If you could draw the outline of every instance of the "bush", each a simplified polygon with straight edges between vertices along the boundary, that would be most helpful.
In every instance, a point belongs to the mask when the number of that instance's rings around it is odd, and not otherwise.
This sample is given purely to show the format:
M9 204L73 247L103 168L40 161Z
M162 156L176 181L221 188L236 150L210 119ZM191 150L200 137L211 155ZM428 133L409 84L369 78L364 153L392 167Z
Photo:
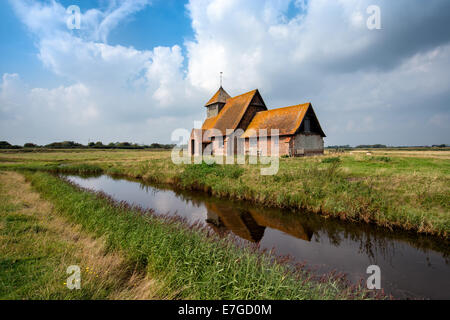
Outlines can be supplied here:
M0 141L0 148L6 148L11 147L11 144L6 141Z
M33 143L25 143L24 146L24 148L35 148L39 147L39 146Z
M321 163L340 163L341 161L340 157L329 157L331 158L326 158L321 161Z
M373 161L386 162L386 163L391 161L391 158L389 157L383 156L379 156L381 157L372 157L368 160Z
M23 148L21 146L13 145L12 145L6 141L0 141L0 149L19 149Z
M226 165L208 164L203 162L199 164L188 165L185 169L181 175L181 181L188 185L202 180L208 176L213 176L223 178L237 179L244 173L244 169L238 166L234 165Z

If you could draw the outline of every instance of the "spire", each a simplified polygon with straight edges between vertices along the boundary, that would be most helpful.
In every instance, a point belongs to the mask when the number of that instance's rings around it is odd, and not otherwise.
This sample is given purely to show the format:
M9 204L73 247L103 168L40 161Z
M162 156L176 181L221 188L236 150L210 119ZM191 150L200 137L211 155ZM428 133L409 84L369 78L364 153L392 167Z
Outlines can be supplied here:
M205 107L217 103L221 103L225 104L228 99L231 98L229 94L220 86L220 87L216 93L213 96L205 105Z
M222 88L222 80L223 72L220 72L220 88Z

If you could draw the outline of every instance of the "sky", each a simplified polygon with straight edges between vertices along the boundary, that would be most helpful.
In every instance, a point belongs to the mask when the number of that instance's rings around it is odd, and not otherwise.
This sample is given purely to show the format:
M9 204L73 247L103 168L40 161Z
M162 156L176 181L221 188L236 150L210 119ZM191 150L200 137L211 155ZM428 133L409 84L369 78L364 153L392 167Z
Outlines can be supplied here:
M44 144L56 141L103 142L170 143L173 131L180 128L188 130L207 116L204 105L219 87L219 73L223 71L223 87L233 96L258 88L269 109L311 102L326 135L325 145L387 144L392 146L450 144L450 1L444 0L180 0L9 0L0 2L0 139L19 145L29 142ZM69 29L66 21L71 17L66 11L71 4L80 7L80 29ZM373 19L372 12L366 10L373 4L380 9L380 29L367 28L367 20Z

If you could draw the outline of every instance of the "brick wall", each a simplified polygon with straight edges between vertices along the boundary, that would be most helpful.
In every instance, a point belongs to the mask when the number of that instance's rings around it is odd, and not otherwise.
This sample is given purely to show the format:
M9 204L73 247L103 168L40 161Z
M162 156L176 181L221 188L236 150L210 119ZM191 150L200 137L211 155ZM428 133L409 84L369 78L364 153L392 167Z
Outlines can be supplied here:
M279 137L278 146L279 149L278 154L280 156L285 155L289 155L290 153L291 136L281 136L283 137ZM263 148L262 141L258 140L257 145L258 146L250 146L250 141L249 139L245 139L245 154L252 155L257 155L258 152L262 153L263 152ZM272 141L271 137L267 137L267 155L270 156L272 155Z

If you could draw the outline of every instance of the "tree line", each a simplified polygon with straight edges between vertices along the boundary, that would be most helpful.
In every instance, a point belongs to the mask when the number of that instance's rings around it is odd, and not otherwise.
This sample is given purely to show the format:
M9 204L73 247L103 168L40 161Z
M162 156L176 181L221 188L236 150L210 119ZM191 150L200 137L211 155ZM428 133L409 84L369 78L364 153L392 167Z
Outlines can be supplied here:
M167 144L153 143L149 145L132 143L128 142L112 142L108 144L104 145L101 141L95 142L90 142L86 145L85 145L71 141L54 142L46 145L39 145L32 143L26 143L22 146L18 145L13 145L6 141L0 141L0 149L37 149L41 148L52 149L171 149L176 145L172 144Z
M349 149L376 149L395 148L430 148L428 147L437 148L445 148L450 146L446 144L433 145L431 146L387 146L383 144L374 144L372 145L360 145L353 147L349 145L331 145L326 147L326 149L340 149L344 150Z
M53 149L94 149L172 149L176 144L167 144L153 143L149 145L126 142L112 142L108 144L104 144L100 141L96 142L90 142L86 145L85 145L71 141L54 142L46 145L39 145L32 143L26 143L22 146L18 145L12 145L6 141L0 141L0 149L36 149L40 148ZM401 147L391 147L381 144L376 144L372 145L359 145L355 147L348 145L339 145L327 146L326 149L339 149L343 150L350 149L367 149L390 148L403 148ZM433 148L442 148L449 147L449 145L443 144L432 145ZM429 147L431 146L414 146L418 148Z

